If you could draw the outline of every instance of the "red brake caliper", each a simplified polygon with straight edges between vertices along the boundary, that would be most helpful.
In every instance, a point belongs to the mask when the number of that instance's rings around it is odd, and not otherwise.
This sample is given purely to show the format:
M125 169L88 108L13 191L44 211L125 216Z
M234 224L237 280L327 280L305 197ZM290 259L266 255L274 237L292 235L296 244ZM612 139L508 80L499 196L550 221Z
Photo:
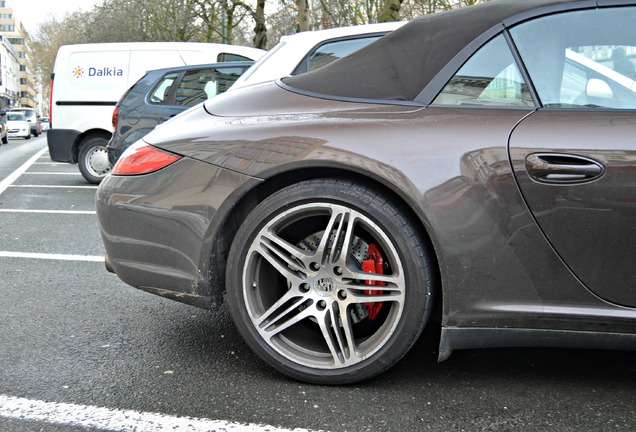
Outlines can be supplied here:
M383 274L384 259L378 247L374 244L370 244L367 251L365 258L362 263L362 270L368 273ZM383 302L370 302L364 304L371 320L376 318L382 306ZM370 285L384 286L385 282L367 280L365 284ZM365 294L374 295L382 293L378 290L365 290Z

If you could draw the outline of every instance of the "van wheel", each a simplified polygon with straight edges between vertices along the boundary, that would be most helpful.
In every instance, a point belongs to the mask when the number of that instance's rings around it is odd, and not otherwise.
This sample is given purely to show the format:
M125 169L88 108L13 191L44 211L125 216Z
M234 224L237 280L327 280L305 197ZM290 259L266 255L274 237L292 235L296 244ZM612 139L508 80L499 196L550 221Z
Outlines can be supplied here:
M108 140L102 137L93 137L84 142L81 148L78 162L80 171L83 177L90 183L95 184L99 184L104 177L111 171L112 167L108 158L107 148Z

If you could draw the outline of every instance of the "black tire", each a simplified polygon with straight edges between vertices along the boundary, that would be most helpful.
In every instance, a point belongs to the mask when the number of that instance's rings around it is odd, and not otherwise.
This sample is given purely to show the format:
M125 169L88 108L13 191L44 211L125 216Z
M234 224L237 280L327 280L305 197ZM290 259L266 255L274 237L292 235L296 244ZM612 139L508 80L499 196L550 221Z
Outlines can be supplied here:
M429 317L433 294L433 276L430 255L413 225L396 206L371 190L346 181L327 179L302 182L279 191L262 202L252 211L239 228L229 252L227 274L227 291L229 307L236 326L251 349L272 367L293 378L317 384L347 384L366 380L385 371L403 357L417 340ZM384 260L383 275L362 272L362 261L377 263L380 256ZM364 284L370 280L386 283L385 286Z
M31 135L30 130L28 134L25 138L25 140L29 140L31 137Z
M94 136L83 142L80 151L78 161L79 168L82 175L89 183L95 184L99 184L104 177L112 170L112 166L108 159L107 147L108 139L98 136Z

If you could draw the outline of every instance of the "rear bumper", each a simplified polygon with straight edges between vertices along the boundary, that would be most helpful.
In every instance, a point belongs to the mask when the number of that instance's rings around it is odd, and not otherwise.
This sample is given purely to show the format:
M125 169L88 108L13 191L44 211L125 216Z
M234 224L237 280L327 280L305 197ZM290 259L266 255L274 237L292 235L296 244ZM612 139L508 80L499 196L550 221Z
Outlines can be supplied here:
M79 131L66 129L50 129L47 133L47 143L51 160L56 162L77 163L77 157L74 153L75 142L80 133Z
M228 246L218 233L228 211L237 203L231 196L236 189L258 180L196 160L184 158L165 168L161 172L137 176L105 176L96 194L96 208L99 226L105 249L105 264L108 271L113 272L124 282L134 287L182 302L209 309L213 303L220 303L225 276L224 265Z

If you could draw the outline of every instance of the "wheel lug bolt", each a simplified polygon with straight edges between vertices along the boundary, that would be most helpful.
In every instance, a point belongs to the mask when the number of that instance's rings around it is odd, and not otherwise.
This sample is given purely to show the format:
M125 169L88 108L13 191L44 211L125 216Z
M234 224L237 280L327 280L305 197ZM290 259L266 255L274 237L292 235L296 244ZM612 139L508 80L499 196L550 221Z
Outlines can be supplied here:
M340 290L338 293L338 298L341 300L345 300L347 297L347 292L344 290Z
M326 308L326 302L323 300L322 300L318 302L317 306L318 310L322 311L323 310Z

